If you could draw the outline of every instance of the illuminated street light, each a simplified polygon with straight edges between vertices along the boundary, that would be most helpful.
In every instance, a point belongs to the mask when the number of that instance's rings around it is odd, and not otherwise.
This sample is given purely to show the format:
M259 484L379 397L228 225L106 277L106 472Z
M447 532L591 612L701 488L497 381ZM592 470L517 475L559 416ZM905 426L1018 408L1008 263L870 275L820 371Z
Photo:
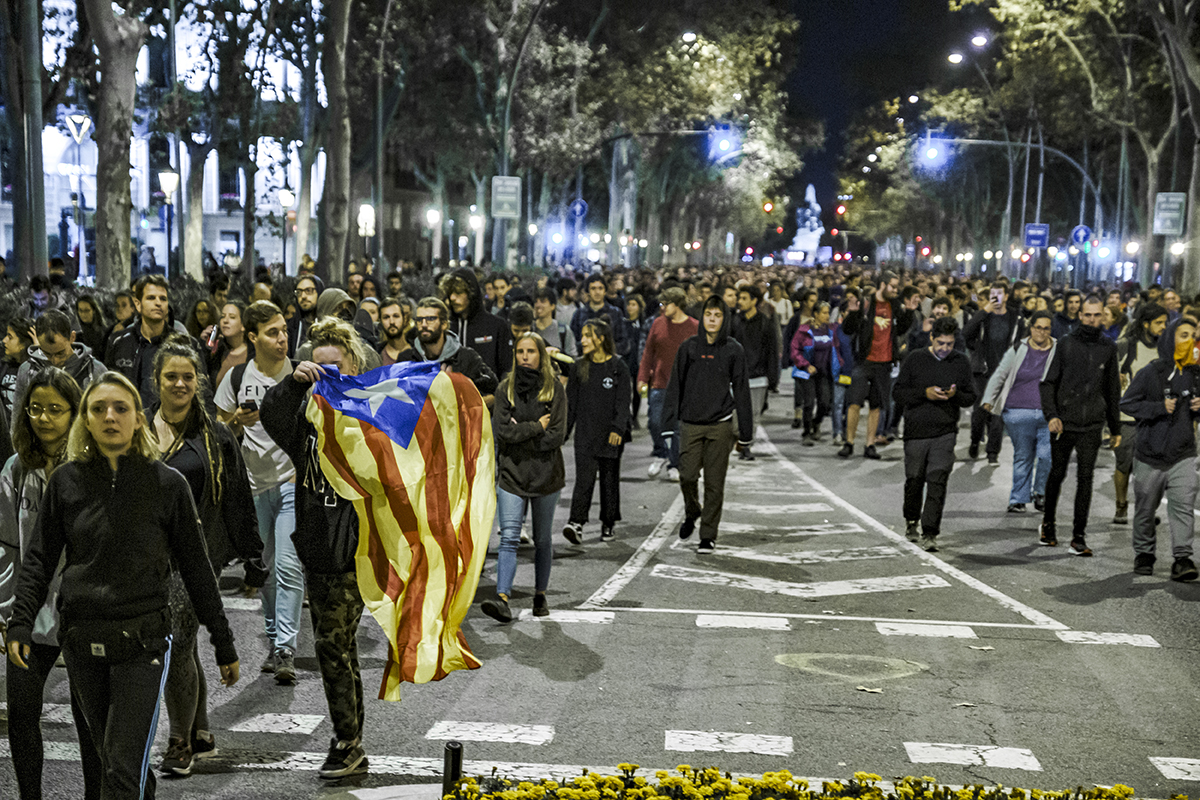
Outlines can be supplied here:
M937 147L929 147L926 151L926 157L931 160L936 160L938 157L940 152Z
M426 218L429 228L435 228L440 224L442 217L440 210L433 208L429 208L426 213Z
M992 259L994 254L992 250L987 250L984 254L984 259L986 260L990 260Z
M1139 243L1135 241L1129 241L1125 247L1125 251L1130 255L1135 255L1138 251L1140 247Z
M629 242L629 237L622 235L619 240L620 247L624 247L627 246Z
M690 251L692 250L692 246L690 242L685 242L683 246L686 251Z
M669 245L665 244L663 245L662 246L662 251L667 254L670 250L670 249Z
M1176 242L1171 245L1170 251L1172 255L1177 256L1183 255L1186 249L1186 244L1183 242Z
M483 218L479 215L473 214L469 216L469 225L472 230L478 231L482 229L483 225Z
M1023 253L1019 249L1014 248L1010 254L1012 259L1019 259Z
M943 258L940 254L935 256L934 255L933 262L936 264L941 264L943 260Z
M603 235L603 239L606 244L611 243L612 239L612 235L607 233Z
M955 260L960 263L964 261L964 254L962 253L957 253L955 257Z
M697 240L692 242L692 246L693 250L697 250L701 249L701 242Z
M563 240L562 234L556 232L552 236L552 240L554 244L561 244Z
M458 239L458 245L460 249L464 249L467 245L469 240L466 235L461 235Z
M1052 257L1058 253L1058 248L1054 246L1049 246L1047 250L1048 255Z
M863 166L862 168L862 172L865 173L870 173L872 169L868 166Z
M1073 245L1069 247L1068 251L1071 256L1078 255L1079 251L1078 248Z
M686 43L690 44L695 42L698 36L693 32L689 32L682 33L682 40Z
M983 47L987 45L989 40L986 36L981 34L974 36L971 40L971 44L978 48Z
M914 94L908 97L908 103L912 104L918 103L919 99L918 95Z
M593 244L599 243L600 239L600 235L596 233L592 233L589 237L590 242Z
M536 235L538 232L538 226L534 223L530 223L528 226L528 232L531 237Z
M948 57L948 61L952 64L958 65L963 62L964 58L963 54L958 52L952 52Z
M963 259L968 262L972 261L974 257L974 252L965 252L963 255Z
M1097 252L1098 257L1102 259L1109 257L1111 254L1110 248L1106 247L1100 247Z
M873 163L877 161L879 157L874 153L872 153L868 155L868 161Z

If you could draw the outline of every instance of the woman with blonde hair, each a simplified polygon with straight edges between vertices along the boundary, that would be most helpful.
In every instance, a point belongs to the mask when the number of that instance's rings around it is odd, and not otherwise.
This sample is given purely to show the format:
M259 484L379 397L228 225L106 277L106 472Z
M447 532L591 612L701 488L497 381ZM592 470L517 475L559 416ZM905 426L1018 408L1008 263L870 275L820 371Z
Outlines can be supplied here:
M513 616L509 604L516 567L516 560L521 528L528 508L532 510L535 551L535 589L533 612L534 616L546 616L550 612L545 596L551 571L553 518L560 493L565 484L565 470L562 452L567 426L567 403L564 389L557 379L542 336L528 331L518 337L514 345L514 367L499 386L493 411L493 430L498 452L497 514L500 528L500 543L497 567L497 597L483 602L480 610L501 622L510 622Z
M102 797L154 797L155 779L146 758L154 738L164 672L170 661L169 578L173 560L182 576L198 618L209 631L225 686L238 680L238 660L186 478L162 463L136 388L123 375L110 371L96 378L84 393L68 439L68 460L49 477L33 538L24 554L7 639L8 657L16 668L28 669L34 623L62 559L60 594L60 642L72 689L104 765Z

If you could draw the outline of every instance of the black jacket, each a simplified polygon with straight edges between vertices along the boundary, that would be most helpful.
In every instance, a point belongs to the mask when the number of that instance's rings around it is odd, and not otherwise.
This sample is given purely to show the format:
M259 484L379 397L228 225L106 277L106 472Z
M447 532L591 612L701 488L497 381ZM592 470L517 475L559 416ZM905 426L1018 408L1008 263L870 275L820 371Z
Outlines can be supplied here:
M453 271L452 275L466 281L470 300L466 311L462 316L452 313L450 329L464 346L476 351L495 376L503 376L512 369L511 329L506 321L485 311L481 292L474 271L468 268L460 268Z
M956 350L940 362L927 348L909 352L902 365L893 393L897 405L903 407L905 439L933 438L957 432L960 409L974 405L976 398L970 360L962 353ZM946 389L955 385L955 394L948 400L929 400L926 389L934 386Z
M319 463L316 430L307 420L305 414L311 384L301 383L289 374L281 382L270 388L260 402L260 419L267 432L292 461L296 468L295 529L292 538L298 555L305 568L319 574L340 574L355 571L354 559L358 543L359 521L352 502L338 495L325 478Z
M1061 311L1055 313L1052 319L1052 334L1055 339L1060 339L1066 336L1080 327L1080 320L1078 316L1074 319L1069 318L1065 311Z
M702 425L711 425L731 418L736 408L738 423L738 442L744 445L751 444L754 436L752 411L744 350L740 344L729 337L730 314L727 310L722 326L713 344L709 344L704 330L684 341L677 352L663 405L663 431L679 432L679 422Z
M593 310L586 300L577 309L570 322L570 327L576 342L581 342L582 327L586 322L598 317L603 317L608 321L614 340L614 347L618 356L623 357L629 355L633 346L630 340L623 312L606 300L604 305L599 310Z
M1043 412L1047 421L1059 417L1065 430L1078 432L1099 429L1107 421L1113 435L1119 435L1120 378L1115 343L1103 335L1099 328L1080 327L1058 341L1053 358L1039 386Z
M138 390L144 407L149 407L154 401L157 395L153 379L153 360L164 337L174 332L170 323L165 324L163 333L152 339L147 339L142 335L140 322L136 318L126 329L114 335L108 345L103 361L109 369L119 372L129 379Z
M779 362L777 325L774 318L760 312L748 321L740 312L734 319L732 336L742 345L746 357L748 378L768 377L768 387L773 390L778 386L780 371Z
M977 374L991 374L997 369L1006 351L1025 336L1019 308L1009 306L1003 315L995 315L981 309L973 315L963 328L963 338L970 353L970 360L973 372ZM989 317L1002 317L1007 326L1007 334L1002 341L992 341L989 332Z
M493 430L498 452L498 485L509 493L525 497L540 497L560 491L565 484L565 468L561 450L567 432L567 404L565 391L556 379L553 384L554 392L551 402L538 401L536 392L526 397L514 392L514 402L509 401L507 383L514 379L510 374L497 389L493 414ZM545 430L538 420L547 413L552 419Z
M29 643L33 621L44 602L48 586L66 550L59 604L64 633L95 620L123 621L167 611L172 561L180 572L199 621L209 630L218 665L238 660L188 483L179 473L164 464L135 455L120 456L115 474L105 458L62 464L49 478L31 543L24 555L9 630L9 639Z
M1159 338L1158 346L1159 358L1137 372L1120 402L1120 410L1137 420L1137 433L1134 453L1136 458L1157 469L1168 469L1182 460L1196 457L1195 424L1200 412L1190 411L1190 400L1200 395L1200 367L1193 365L1179 370L1174 361L1174 333L1177 323L1168 327ZM1174 413L1168 413L1164 402L1168 385L1177 401Z
M572 365L567 386L567 436L575 435L575 448L600 458L615 458L621 455L623 444L629 441L631 434L631 378L625 363L618 357L612 357L605 362L588 364L588 376L585 384L580 374L581 360ZM608 441L609 433L616 433L622 437L622 445L612 446Z
M871 295L863 307L858 310L847 313L842 323L842 329L851 337L854 344L854 353L856 365L867 362L871 348L875 322L876 295ZM900 336L908 331L913 323L914 315L912 311L903 309L900 300L891 300L892 322L891 330L892 342L892 363L898 361L902 353Z
M498 384L498 378L483 361L482 357L473 349L461 346L458 339L454 334L447 332L446 341L438 359L428 359L419 340L415 340L412 346L397 354L396 363L407 362L422 362L434 360L445 365L453 371L463 375L472 381L482 396L494 394Z

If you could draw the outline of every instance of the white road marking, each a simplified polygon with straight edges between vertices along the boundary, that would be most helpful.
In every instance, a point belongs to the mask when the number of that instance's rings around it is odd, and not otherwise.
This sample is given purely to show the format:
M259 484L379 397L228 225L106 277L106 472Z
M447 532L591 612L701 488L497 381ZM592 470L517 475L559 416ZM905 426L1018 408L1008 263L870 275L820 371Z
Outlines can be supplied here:
M836 534L864 532L864 528L856 523L820 523L798 526L778 526L759 523L752 524L748 523L727 522L723 519L719 529L721 534L768 533L787 536Z
M1151 636L1142 634L1114 633L1102 633L1082 631L1058 631L1056 634L1058 638L1067 643L1083 644L1124 645L1153 648L1158 648L1162 646Z
M877 630L883 635L898 636L914 636L938 638L953 638L976 639L977 637L973 629L969 626L957 625L936 625L905 623L876 623Z
M807 583L787 582L761 577L659 564L651 572L652 576L686 581L703 584L753 590L766 593L798 597L819 597L933 588L947 588L951 585L939 576L933 575L896 576L877 578Z
M893 558L904 555L894 548L885 546L834 550L806 551L787 553L764 553L752 548L729 546L722 544L716 551L715 555L759 562L789 565L806 565L824 563ZM672 545L672 549L678 549L689 546L687 542L679 542L679 545Z
M610 611L583 611L571 609L558 610L552 609L547 617L534 617L531 609L522 609L518 615L518 621L525 622L587 623L596 624L611 624L616 615Z
M735 491L738 496L749 494L761 494L765 495L778 496L780 492L778 488L744 488L740 487ZM820 492L810 491L793 491L787 493L789 497L819 496Z
M980 765L992 767L1033 771L1041 771L1041 765L1029 749L981 745L906 742L905 747L911 761L915 763L943 763L965 765Z
M684 503L682 495L678 495L663 517L627 562L578 607L582 609L595 609L603 606L616 597L637 575L667 540L671 536L675 534L675 526L683 519Z
M718 615L756 615L815 621L862 622L874 623L881 622L888 623L963 626L977 628L981 627L1007 629L1034 630L1046 630L1046 626L1026 623L960 621L917 619L906 619L866 616L791 613L785 612L762 612L740 611L731 612L710 609L637 607L623 607L611 606L611 610L616 612L691 615L709 614Z
M1200 759L1161 757L1149 757L1150 762L1162 773L1165 778L1173 780L1200 780Z
M726 502L722 504L723 512L761 514L796 514L828 512L833 510L827 503L807 503L766 505L749 503Z
M294 734L311 735L324 719L325 715L313 715L277 713L259 714L232 726L229 730L239 732Z
M735 733L675 730L666 730L664 749L669 751L686 752L713 752L748 753L785 756L793 754L793 738L786 736L775 736Z
M761 454L777 457L784 469L792 472L811 487L821 492L830 503L849 513L868 526L912 552L932 567L956 579L1041 627L1056 630L1067 630L1068 626L1037 610L1007 595L947 563L934 555L921 550L915 543L908 542L903 535L891 530L881 523L811 477L802 469L781 455L777 447L767 439L759 445Z
M554 726L542 725L524 725L478 722L450 721L442 721L435 724L425 735L425 739L511 743L533 745L546 745L554 739Z
M226 596L222 598L223 607L228 610L251 611L261 611L262 606L260 598L255 598L233 597Z
M701 614L696 617L696 627L707 628L734 628L785 631L790 630L790 623L787 618L779 617L763 617L739 615Z

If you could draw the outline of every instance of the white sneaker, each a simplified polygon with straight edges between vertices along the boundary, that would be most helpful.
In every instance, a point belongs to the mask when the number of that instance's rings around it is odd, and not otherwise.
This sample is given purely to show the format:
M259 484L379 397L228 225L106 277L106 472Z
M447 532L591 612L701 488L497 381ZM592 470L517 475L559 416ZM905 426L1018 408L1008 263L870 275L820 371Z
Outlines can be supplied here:
M667 473L667 479L672 482L679 482L680 478L678 468L668 468Z
M666 465L667 461L666 459L655 459L648 467L648 477L653 478L657 478Z
M840 434L834 436L831 443L834 446L840 446L844 444L844 439Z

